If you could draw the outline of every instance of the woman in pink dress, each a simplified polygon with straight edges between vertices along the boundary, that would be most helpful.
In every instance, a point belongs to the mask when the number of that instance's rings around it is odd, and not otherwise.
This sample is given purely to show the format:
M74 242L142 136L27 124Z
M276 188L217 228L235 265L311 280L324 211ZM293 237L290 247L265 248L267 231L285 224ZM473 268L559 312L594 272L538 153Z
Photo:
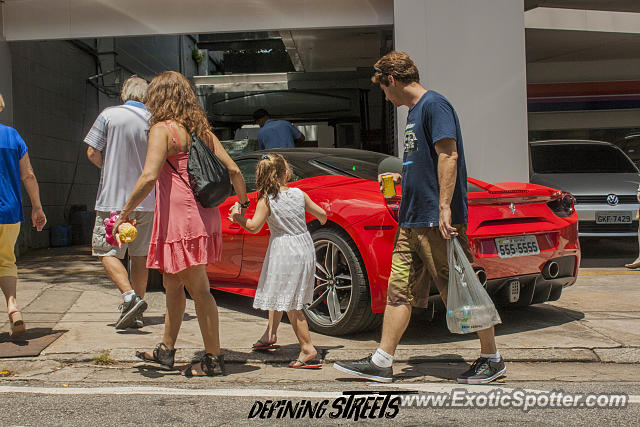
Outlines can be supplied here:
M166 292L165 330L162 340L152 352L136 352L138 358L173 368L175 353L175 344L182 322L186 302L184 286L195 302L196 312L206 352L201 360L190 365L182 372L187 376L215 375L224 372L224 359L220 352L218 313L216 302L211 294L205 268L207 264L219 260L221 251L221 222L218 208L203 208L195 199L188 182L187 163L190 144L190 135L194 133L211 146L217 156L228 169L234 189L243 205L248 205L245 183L240 171L212 132L205 114L198 105L193 91L188 81L180 73L168 71L155 77L149 86L145 104L151 113L148 151L144 169L120 215L119 223L114 224L114 230L149 193L155 184L156 196L153 230L146 267L160 270Z

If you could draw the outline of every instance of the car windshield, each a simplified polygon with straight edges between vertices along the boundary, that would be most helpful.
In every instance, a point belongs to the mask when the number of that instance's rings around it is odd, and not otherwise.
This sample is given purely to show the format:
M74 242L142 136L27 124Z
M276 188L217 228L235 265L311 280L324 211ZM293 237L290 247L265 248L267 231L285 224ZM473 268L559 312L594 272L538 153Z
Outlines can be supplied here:
M640 135L633 135L626 138L626 140L619 145L622 150L635 162L640 161Z
M363 152L363 156L351 156L348 158L342 158L330 156L315 159L310 162L314 165L333 174L338 173L342 175L352 176L369 180L377 180L378 174L385 173L402 173L402 161L398 157L367 152ZM467 183L467 193L487 191L471 183Z
M473 184L469 183L467 183L467 193L479 192L483 192L488 191Z
M402 169L402 161L398 157L383 155L370 155L360 159L352 157L343 157L327 156L314 159L312 163L321 168L326 168L344 175L356 177L369 180L378 180L378 174L385 173L393 173L391 172L401 173Z
M586 144L564 144L550 145L544 144L531 146L531 157L533 172L541 174L566 173L637 173L638 171L633 163L617 148L605 145L585 143Z

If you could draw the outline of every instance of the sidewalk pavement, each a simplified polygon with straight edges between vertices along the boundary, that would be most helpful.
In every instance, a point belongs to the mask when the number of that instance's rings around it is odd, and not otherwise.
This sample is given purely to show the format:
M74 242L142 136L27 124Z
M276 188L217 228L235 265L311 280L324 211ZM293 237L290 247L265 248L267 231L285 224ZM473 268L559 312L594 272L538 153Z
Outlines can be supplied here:
M119 315L117 308L121 301L119 292L106 276L99 261L90 255L88 247L39 249L26 255L19 261L18 299L28 328L64 332L38 355L36 360L60 363L88 362L107 352L116 362L136 362L135 349L152 349L161 338L164 325L164 293L157 291L150 292L145 296L150 306L145 313L145 327L141 330L116 331L113 326ZM566 290L558 302L501 311L503 323L496 328L498 348L505 359L514 362L591 362L640 363L640 290L637 284L640 272L592 268L581 270L577 284ZM251 351L251 346L261 335L266 325L266 313L252 309L250 298L214 291L219 307L221 342L226 361L246 363L286 363L296 358L299 348L291 327L283 322L278 334L280 350L270 353ZM442 316L430 323L423 312L416 312L396 354L396 362L418 363L422 362L455 363L474 360L478 355L478 343L474 335L462 336L449 334ZM362 358L376 349L380 330L345 337L333 337L312 333L312 339L325 363ZM176 361L185 362L203 348L192 299L187 301L185 317L177 344ZM6 316L0 318L0 333L9 330Z

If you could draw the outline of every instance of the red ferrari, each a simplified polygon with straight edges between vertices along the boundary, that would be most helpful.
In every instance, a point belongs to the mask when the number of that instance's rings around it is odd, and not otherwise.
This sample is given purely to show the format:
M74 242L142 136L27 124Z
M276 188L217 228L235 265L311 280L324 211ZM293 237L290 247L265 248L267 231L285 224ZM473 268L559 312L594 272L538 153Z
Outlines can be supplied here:
M273 150L285 156L295 173L290 186L302 188L315 202L325 202L329 221L323 227L309 216L308 226L315 244L317 265L314 300L305 310L312 330L331 335L341 335L369 329L379 325L384 308L400 199L386 200L379 190L377 179L378 173L402 171L400 158L368 151L348 149L303 149ZM469 213L468 236L474 256L477 275L497 304L526 305L558 300L564 287L575 284L580 258L578 235L578 219L573 206L573 197L569 194L545 187L526 183L507 183L491 184L468 178ZM219 207L223 218L223 243L222 260L207 267L212 288L253 297L270 237L267 225L257 234L251 234L226 219L228 210L238 199L233 195ZM252 152L234 158L244 176L252 203L247 214L251 216L255 207L255 168L262 152ZM442 305L436 289L432 286L431 308Z

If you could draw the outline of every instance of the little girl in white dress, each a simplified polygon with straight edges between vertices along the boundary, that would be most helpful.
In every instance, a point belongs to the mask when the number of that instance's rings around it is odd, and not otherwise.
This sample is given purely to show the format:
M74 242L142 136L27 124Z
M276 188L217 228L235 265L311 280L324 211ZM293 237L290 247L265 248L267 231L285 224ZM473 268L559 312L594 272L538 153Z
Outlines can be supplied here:
M269 226L270 238L253 304L254 308L269 310L269 323L264 335L254 346L255 351L276 348L276 331L283 312L286 311L301 347L298 359L290 363L291 368L318 368L322 365L308 363L317 356L316 348L312 345L307 322L302 310L305 304L311 304L314 285L314 278L316 266L314 244L306 226L305 211L315 216L322 224L326 224L326 212L310 199L308 195L298 188L290 188L286 186L291 169L282 155L273 153L263 155L256 168L257 200L256 212L251 220L241 215L239 206L234 207L230 215L230 220L239 224L249 232L256 233L261 230L266 220Z

